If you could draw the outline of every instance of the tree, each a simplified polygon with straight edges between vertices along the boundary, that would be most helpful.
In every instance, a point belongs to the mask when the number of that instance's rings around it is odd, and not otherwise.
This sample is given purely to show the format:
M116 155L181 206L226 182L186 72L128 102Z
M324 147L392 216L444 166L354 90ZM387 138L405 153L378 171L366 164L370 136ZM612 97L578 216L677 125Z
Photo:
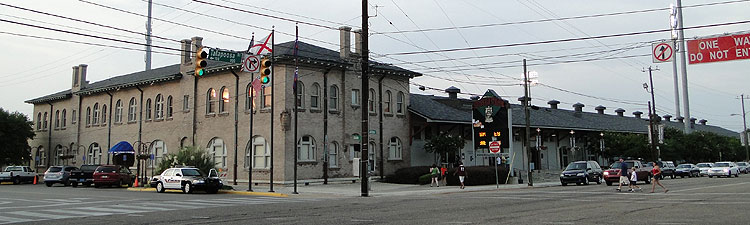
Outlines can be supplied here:
M205 151L193 146L182 147L182 149L176 153L171 153L167 155L159 162L158 167L157 173L161 174L165 170L172 167L179 166L189 166L197 168L207 174L212 169L216 169L216 164L213 158Z
M640 134L624 133L614 133L608 132L604 134L605 144L605 155L613 157L621 157L644 158L650 157L651 153L648 144L647 135Z
M449 134L441 132L441 133L435 136L428 140L424 146L425 151L431 153L435 153L441 155L456 155L457 152L465 146L465 142L461 136L453 136Z
M32 129L33 123L29 120L27 116L18 112L11 113L0 107L0 144L0 165L19 165L31 161L31 149L28 143L28 140L33 138L35 134Z

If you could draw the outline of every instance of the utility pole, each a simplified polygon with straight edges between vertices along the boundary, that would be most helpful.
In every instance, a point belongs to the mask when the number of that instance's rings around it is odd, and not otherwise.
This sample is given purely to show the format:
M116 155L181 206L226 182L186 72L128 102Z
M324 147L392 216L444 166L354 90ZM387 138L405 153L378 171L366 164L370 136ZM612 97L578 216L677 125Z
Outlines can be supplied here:
M369 194L368 179L368 165L369 155L368 151L369 145L369 134L368 111L367 107L369 95L369 84L368 67L369 63L368 32L368 0L362 0L362 29L360 34L362 41L362 56L361 67L362 73L361 77L362 83L362 100L361 102L363 106L361 109L362 113L361 138L362 161L361 159L360 164L361 196L366 198Z
M526 59L523 60L524 80L524 99L523 104L525 116L525 124L524 145L524 150L525 154L523 154L528 156L528 186L533 186L533 172L531 168L531 159L529 142L530 138L530 115L529 106L530 100L528 82L528 76L526 64Z
M677 48L680 53L681 69L682 77L683 101L685 120L690 120L689 104L688 91L688 84L686 66L687 66L684 39L683 20L682 11L681 0L677 0L677 6L678 16L677 14L678 22L678 37L679 47ZM684 132L687 133L691 133L692 129L689 122L684 122L685 127Z
M654 94L654 88L652 75L652 71L657 71L660 69L656 68L648 67L649 78L650 86L651 101L649 103L649 120L650 132L651 134L650 139L652 147L652 152L657 152L657 158L657 160L660 159L660 152L657 151L658 147L657 148L658 142L658 129L654 126L658 124L656 124L656 120L658 116L657 114L655 101ZM644 72L647 70L645 69L642 71Z
M152 35L151 21L152 15L152 0L148 0L148 14L146 26L146 50L145 63L146 67L145 70L151 70L151 65L152 41L151 37Z
M745 97L744 99L744 94L742 94L741 97L742 112L743 124L743 130L741 134L743 134L742 138L743 138L745 150L746 150L746 161L750 161L750 147L748 144L747 132L746 119L746 114L744 104Z
M676 57L673 56L672 64L673 68L674 85L675 101L675 118L676 118L681 116L680 109L679 87L678 74L678 69ZM676 7L675 9L673 5L670 10L670 27L672 31L671 33L672 37L672 46L675 47L677 46L677 41L678 37L676 27L677 29ZM679 52L679 49L674 50Z

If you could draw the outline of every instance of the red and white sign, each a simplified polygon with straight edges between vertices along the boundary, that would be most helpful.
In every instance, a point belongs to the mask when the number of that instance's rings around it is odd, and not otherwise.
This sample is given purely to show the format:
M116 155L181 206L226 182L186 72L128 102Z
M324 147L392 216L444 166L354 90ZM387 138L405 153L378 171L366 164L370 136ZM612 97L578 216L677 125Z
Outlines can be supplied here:
M688 62L692 64L727 61L743 59L750 59L750 33L745 34L739 34L694 40L690 40L687 42L688 56Z
M653 43L652 46L652 58L654 63L670 62L673 61L674 57L674 49L671 42L664 42L660 43Z
M242 67L242 72L259 72L259 68L260 60L258 56L254 55L247 54L243 56Z
M492 153L499 153L501 149L501 142L499 141L491 141L489 145L489 151Z

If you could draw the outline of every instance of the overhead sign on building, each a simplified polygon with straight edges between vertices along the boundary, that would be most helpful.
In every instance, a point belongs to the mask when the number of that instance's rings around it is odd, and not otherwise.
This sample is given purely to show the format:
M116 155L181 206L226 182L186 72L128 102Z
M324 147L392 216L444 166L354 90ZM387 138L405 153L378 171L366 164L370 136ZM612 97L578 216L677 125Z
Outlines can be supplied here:
M509 135L508 112L510 105L507 101L504 100L492 90L488 90L482 98L472 103L472 118L474 138L474 145L475 149L490 149L490 143L497 141L501 148L509 148ZM498 148L493 146L493 150Z
M671 62L673 61L674 57L674 48L671 42L663 42L659 43L653 43L652 46L652 58L654 63Z
M693 40L689 40L687 44L689 63L694 64L727 61L745 59L750 59L750 33L743 34L739 34L720 36Z

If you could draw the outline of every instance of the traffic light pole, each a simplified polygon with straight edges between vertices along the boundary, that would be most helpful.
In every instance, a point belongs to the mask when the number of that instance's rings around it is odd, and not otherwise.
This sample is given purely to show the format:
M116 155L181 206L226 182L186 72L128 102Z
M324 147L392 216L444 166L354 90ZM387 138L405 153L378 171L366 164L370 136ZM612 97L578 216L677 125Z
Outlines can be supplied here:
M362 91L361 89L362 96L361 105L364 105L361 109L362 117L361 134L361 141L362 159L360 163L361 196L365 197L369 196L368 177L368 165L369 155L368 151L369 145L368 141L369 125L368 121L369 117L367 108L369 93L369 84L368 67L369 63L368 32L368 0L362 0L362 29L360 34L362 41L362 57L361 66L362 74L361 78L362 82Z
M740 134L743 134L743 137L742 137L745 144L744 146L746 151L746 161L750 161L750 147L748 144L747 132L746 119L746 114L744 104L744 94L742 94L741 97L742 110L743 126L743 132Z
M528 80L528 76L526 64L526 59L523 60L524 80L524 99L523 104L525 116L525 122L524 147L525 155L528 156L528 186L533 186L533 172L531 166L531 159L529 142L530 138L530 115L529 106L530 100L529 93ZM512 131L512 124L508 124L511 128Z

